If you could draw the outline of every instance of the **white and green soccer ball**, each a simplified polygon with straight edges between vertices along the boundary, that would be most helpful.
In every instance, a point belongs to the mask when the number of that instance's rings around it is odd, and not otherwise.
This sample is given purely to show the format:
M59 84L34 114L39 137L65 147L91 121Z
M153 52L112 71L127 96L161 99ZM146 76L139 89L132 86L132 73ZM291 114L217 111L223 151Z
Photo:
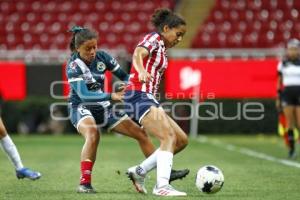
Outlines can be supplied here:
M202 167L198 170L196 177L196 187L202 192L210 194L220 191L223 186L224 182L224 176L221 170L215 166L211 165L207 165Z

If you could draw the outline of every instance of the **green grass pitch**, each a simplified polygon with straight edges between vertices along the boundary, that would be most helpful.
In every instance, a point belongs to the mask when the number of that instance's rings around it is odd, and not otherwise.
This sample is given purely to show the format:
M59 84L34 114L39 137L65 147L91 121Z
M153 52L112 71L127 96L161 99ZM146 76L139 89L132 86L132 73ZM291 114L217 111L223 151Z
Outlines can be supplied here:
M188 197L169 198L165 199L205 199L236 200L247 199L251 200L300 199L300 161L299 157L291 162L285 160L287 151L281 139L275 136L266 136L258 135L254 136L236 135L214 135L191 140L187 148L174 158L174 169L187 168L191 170L189 176L182 180L175 181L173 185L178 189L188 193ZM93 185L98 192L97 194L79 194L75 193L79 178L79 157L83 142L82 138L78 135L70 136L12 136L26 166L39 170L44 175L39 181L21 180L16 179L12 165L8 160L4 152L0 152L0 200L7 200L34 200L77 199L110 199L114 200L125 199L159 199L151 194L155 181L155 172L150 173L147 180L148 195L137 194L131 183L124 174L127 168L141 161L143 156L134 140L124 137L118 137L111 135L104 135L101 141L93 174ZM225 185L219 193L211 195L200 193L194 185L195 177L198 168L207 164L212 164L222 169L225 177ZM292 166L286 165L292 163Z

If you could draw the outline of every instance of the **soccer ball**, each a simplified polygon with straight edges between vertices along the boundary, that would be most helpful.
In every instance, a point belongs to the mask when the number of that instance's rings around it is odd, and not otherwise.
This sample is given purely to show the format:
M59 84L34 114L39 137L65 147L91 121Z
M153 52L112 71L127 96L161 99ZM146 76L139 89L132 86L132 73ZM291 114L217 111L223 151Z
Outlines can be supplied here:
M218 192L222 187L224 183L224 176L221 170L216 167L212 165L206 165L208 166L204 166L199 169L196 176L196 187L202 192L210 194Z

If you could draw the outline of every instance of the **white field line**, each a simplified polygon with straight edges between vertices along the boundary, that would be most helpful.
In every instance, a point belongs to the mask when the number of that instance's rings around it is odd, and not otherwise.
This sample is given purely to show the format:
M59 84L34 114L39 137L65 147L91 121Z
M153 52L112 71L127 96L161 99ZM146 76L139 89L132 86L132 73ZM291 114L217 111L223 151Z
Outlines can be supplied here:
M229 151L236 152L252 157L256 158L273 162L288 166L298 168L300 169L300 163L298 162L293 161L285 159L282 159L271 156L264 153L258 152L247 148L243 148L230 144L220 142L222 141L216 140L209 140L205 137L202 136L196 140L201 143L205 143L213 145L217 147L225 149Z

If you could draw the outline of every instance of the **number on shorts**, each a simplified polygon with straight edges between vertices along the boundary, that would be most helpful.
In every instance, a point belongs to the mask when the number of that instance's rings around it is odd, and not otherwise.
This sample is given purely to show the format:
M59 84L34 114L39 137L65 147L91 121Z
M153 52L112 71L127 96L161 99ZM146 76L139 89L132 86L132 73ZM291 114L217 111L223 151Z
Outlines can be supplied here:
M82 107L79 107L78 110L81 115L91 115L91 112L89 110Z

